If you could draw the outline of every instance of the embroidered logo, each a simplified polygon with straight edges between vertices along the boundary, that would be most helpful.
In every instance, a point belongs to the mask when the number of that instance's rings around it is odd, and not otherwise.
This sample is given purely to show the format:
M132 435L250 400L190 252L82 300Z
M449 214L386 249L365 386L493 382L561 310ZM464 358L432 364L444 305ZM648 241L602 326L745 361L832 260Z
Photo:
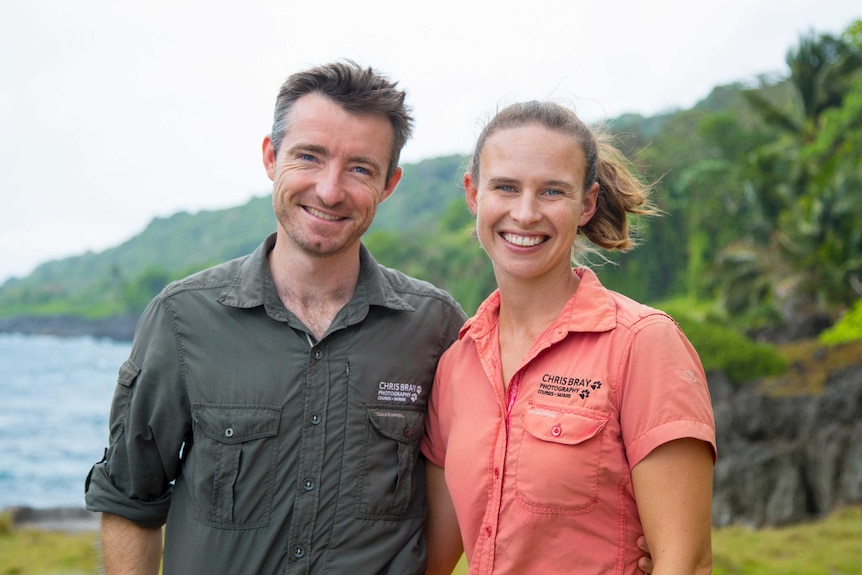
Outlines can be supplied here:
M571 398L576 395L583 400L589 397L591 392L600 389L602 385L601 381L588 378L580 378L561 376L549 374L544 374L538 389L538 394L542 395L566 398Z
M397 382L387 382L381 381L378 385L377 401L382 402L414 403L420 399L424 388L420 385Z

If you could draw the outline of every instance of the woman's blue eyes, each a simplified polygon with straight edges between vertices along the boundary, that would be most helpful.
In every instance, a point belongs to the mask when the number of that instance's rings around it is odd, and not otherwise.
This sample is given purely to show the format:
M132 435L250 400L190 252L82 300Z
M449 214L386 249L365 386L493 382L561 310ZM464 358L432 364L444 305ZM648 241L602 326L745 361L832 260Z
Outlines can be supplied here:
M551 196L560 196L566 194L562 190L554 189L546 189L541 192L542 195ZM501 185L496 187L497 189L504 192L515 192L517 191L515 187L508 185Z

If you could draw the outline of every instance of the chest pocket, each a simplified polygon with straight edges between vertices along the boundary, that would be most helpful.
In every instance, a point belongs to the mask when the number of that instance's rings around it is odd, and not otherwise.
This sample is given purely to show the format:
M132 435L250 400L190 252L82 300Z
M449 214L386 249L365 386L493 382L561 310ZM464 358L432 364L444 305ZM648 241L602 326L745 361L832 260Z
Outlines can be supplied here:
M425 412L421 409L412 409L387 405L378 407L372 406L367 408L367 421L359 471L359 496L357 500L357 516L361 518L382 519L416 518L424 513L424 491L417 491L422 482L417 481L417 465L420 441L424 435Z
M194 498L195 516L199 522L215 527L245 529L267 526L270 518L274 488L274 476L277 452L277 435L281 412L280 408L272 406L247 405L196 404L192 408L194 443L189 456L190 484Z
M533 405L521 415L522 435L519 450L516 477L517 496L524 507L539 513L581 514L590 511L597 503L598 489L604 438L603 430L609 418L608 413L583 408L562 410L552 407Z

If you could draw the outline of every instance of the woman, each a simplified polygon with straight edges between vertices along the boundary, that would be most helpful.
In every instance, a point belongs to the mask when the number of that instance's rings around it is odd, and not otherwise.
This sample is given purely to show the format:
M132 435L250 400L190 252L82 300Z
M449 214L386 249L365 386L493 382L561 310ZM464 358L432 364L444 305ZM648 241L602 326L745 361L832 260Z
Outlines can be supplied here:
M648 200L648 190L629 169L618 151L602 143L570 110L552 103L526 102L502 109L482 131L464 181L467 203L475 216L479 240L492 262L498 288L463 327L458 341L444 354L438 366L423 449L428 461L430 515L426 529L429 548L436 549L428 572L449 573L465 548L471 574L639 573L637 539L645 534L652 554L653 574L711 572L711 475L716 454L713 416L705 377L697 353L669 316L604 288L590 268L570 266L579 235L599 248L626 250L634 245L627 226L627 214L655 214Z

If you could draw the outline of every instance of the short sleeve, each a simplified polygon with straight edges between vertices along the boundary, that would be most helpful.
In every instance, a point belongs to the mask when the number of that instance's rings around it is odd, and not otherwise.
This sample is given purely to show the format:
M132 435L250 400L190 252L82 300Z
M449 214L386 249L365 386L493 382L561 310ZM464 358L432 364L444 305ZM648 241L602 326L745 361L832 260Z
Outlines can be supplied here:
M692 438L707 441L716 457L715 427L712 406L705 375L697 352L673 320L662 314L655 314L644 319L633 329L627 353L623 357L620 372L620 414L622 434L629 464L632 468L658 446L677 439Z

